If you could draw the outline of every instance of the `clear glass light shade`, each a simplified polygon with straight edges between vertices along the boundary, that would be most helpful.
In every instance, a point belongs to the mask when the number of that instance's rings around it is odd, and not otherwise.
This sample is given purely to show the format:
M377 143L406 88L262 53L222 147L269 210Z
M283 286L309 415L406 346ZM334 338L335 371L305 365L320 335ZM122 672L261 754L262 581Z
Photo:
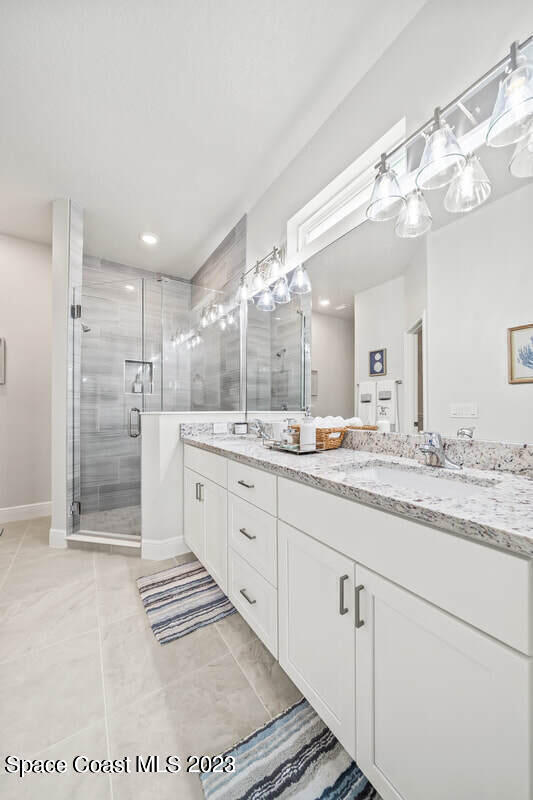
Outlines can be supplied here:
M509 166L510 173L515 177L520 178L524 178L533 177L533 124L532 124L526 137L517 144Z
M311 282L304 266L301 265L295 269L292 275L289 285L290 294L302 295L311 292Z
M448 185L462 170L466 162L466 158L450 126L444 122L440 122L427 138L416 179L417 188L424 190L433 190Z
M282 275L277 281L274 285L272 290L273 298L277 304L285 304L291 301L291 297L289 287L286 277Z
M266 287L259 295L256 302L257 308L263 311L273 311L276 306L272 293L269 287Z
M281 275L282 267L280 258L276 250L276 252L269 265L269 277L270 281L274 281L278 279Z
M225 317L221 317L219 321L219 327L221 331L227 330L226 329L227 325L227 321Z
M233 327L236 323L235 314L234 310L230 310L232 311L229 311L226 318L228 326Z
M399 216L396 224L395 231L398 236L402 238L415 238L423 235L429 231L432 225L432 216L422 193L420 190L415 190L406 195L406 204Z
M405 199L401 191L395 172L389 168L385 169L381 168L375 180L369 206L367 208L366 215L369 220L378 222L391 220L396 217L401 212L405 205Z
M263 276L260 271L256 268L254 272L252 283L252 288L254 293L257 293L261 291L265 288L265 282Z
M245 281L244 276L241 280L239 287L237 291L235 303L236 302L239 306L241 302L246 302L248 299L248 290Z
M521 58L521 63L506 76L500 83L498 94L489 125L486 140L488 145L494 147L503 147L518 142L527 135L529 123L533 120L533 65Z
M487 200L491 192L491 183L477 156L470 154L467 159L467 163L463 170L454 180L449 187L444 200L445 209L452 213L464 213L470 211L479 206Z

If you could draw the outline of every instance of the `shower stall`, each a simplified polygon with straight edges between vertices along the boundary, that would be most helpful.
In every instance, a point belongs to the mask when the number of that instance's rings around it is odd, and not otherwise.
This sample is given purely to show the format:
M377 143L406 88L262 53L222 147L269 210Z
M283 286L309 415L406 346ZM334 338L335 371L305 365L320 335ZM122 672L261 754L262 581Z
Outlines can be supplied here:
M84 268L83 283L73 296L72 417L72 453L73 473L70 489L71 533L138 547L141 531L141 450L142 434L141 413L225 410L241 409L240 384L240 352L241 343L239 314L232 326L224 330L217 324L202 332L201 346L192 346L189 332L197 327L200 310L223 294L193 286L190 282L167 278L137 277L134 270L100 272Z

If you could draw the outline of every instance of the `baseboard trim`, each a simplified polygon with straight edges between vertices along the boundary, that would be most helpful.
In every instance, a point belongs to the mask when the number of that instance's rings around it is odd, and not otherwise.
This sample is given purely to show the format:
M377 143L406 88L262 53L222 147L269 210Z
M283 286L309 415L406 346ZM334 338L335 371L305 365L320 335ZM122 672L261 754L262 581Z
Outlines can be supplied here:
M0 523L4 523L34 518L51 515L51 501L36 503L11 507L0 508Z
M153 540L142 538L142 558L150 560L164 560L190 551L186 543L183 536L177 536L162 540Z
M51 527L49 534L49 546L53 548L58 548L63 549L67 548L67 539L66 530L58 529L52 529Z

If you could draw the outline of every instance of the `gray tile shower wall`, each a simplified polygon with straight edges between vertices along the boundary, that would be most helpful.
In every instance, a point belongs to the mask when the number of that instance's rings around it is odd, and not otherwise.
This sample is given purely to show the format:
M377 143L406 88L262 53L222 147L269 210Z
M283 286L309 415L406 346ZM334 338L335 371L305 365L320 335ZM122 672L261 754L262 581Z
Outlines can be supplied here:
M450 459L466 467L509 472L533 478L533 445L476 440L464 440L444 437L444 443L446 452ZM343 442L343 447L375 453L382 453L387 455L424 460L418 449L424 438L420 435L384 433L372 431L352 431L347 432Z

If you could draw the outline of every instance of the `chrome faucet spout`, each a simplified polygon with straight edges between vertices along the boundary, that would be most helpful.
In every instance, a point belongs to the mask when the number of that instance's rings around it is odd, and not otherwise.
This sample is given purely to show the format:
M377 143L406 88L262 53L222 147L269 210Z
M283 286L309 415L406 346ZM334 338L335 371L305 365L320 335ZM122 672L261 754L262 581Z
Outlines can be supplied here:
M448 458L446 454L443 441L441 435L436 432L424 432L424 442L419 446L419 450L425 455L426 465L455 470L460 470L462 467Z

